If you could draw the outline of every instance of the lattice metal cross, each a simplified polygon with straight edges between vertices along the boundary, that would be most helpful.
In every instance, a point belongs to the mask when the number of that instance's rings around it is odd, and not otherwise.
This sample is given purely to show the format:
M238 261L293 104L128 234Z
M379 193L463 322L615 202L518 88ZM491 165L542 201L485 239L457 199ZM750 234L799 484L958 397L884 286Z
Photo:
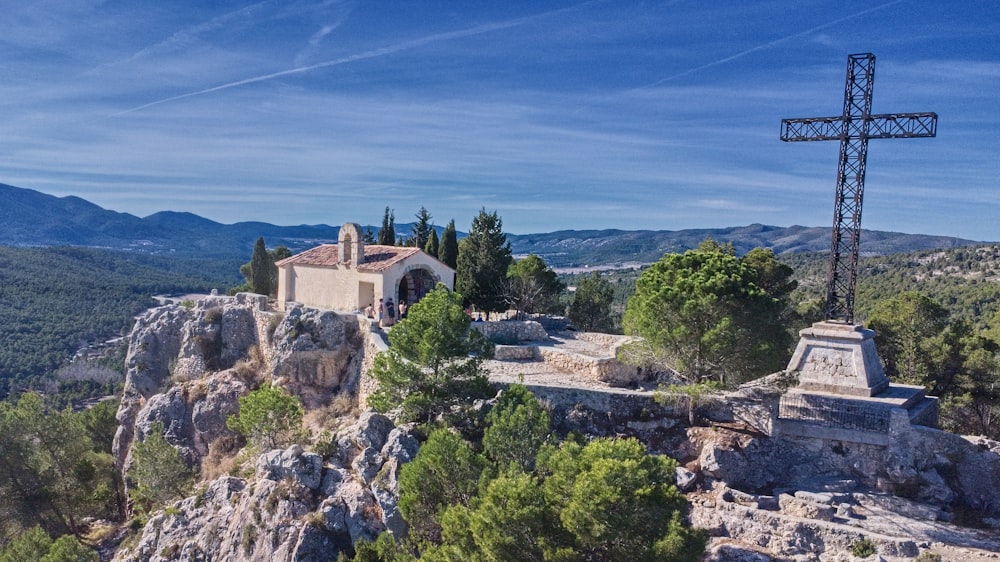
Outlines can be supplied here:
M937 118L936 112L871 115L875 57L870 53L848 55L848 62L843 112L842 116L792 119L782 119L781 141L805 141L840 140L840 150L825 312L825 319L854 323L854 302L860 239L860 226L868 139L932 137L936 136Z

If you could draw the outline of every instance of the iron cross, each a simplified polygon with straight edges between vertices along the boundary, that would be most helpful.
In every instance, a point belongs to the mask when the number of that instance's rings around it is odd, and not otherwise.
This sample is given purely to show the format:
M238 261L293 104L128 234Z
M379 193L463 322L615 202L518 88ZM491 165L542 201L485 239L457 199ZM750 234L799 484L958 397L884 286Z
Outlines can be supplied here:
M807 141L840 140L840 149L825 310L825 320L840 321L850 324L854 322L854 303L859 254L860 228L868 139L930 137L936 136L937 114L932 112L871 115L875 59L871 53L849 55L848 60L843 113L839 116L781 120L781 141Z

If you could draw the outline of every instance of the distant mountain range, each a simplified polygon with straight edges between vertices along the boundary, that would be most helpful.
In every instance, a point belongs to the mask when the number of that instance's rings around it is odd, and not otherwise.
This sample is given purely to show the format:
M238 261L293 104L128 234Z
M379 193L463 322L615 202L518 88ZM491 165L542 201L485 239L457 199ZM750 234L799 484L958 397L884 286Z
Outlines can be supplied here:
M323 243L336 242L340 226L316 225L280 226L259 222L243 222L226 225L189 213L164 211L142 218L105 209L78 197L56 197L32 190L0 184L0 246L43 246L66 245L96 247L159 254L229 258L249 256L257 237L263 236L269 246L285 245L295 252ZM758 246L772 248L776 253L825 251L829 249L830 227L782 227L755 224L746 226L712 229L691 229L674 231L568 230L540 234L508 235L514 254L536 253L553 267L565 267L654 262L664 254L693 248L709 237L720 242L731 242L740 254ZM865 230L862 235L862 252L869 255L886 254L974 245L980 242L958 238ZM397 233L409 232L410 224L396 224Z

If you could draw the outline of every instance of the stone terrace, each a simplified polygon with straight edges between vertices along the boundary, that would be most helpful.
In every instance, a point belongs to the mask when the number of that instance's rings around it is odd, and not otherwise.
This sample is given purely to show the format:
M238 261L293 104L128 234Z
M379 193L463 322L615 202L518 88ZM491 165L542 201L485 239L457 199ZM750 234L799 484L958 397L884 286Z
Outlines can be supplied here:
M535 386L596 388L606 391L650 392L653 387L643 388L639 369L620 363L616 358L617 350L631 338L625 336L567 331L553 331L550 336L537 322L502 321L504 322L474 323L473 327L482 331L494 341L516 341L516 344L497 344L495 358L487 362L491 380L502 383L518 382L523 376L524 385Z

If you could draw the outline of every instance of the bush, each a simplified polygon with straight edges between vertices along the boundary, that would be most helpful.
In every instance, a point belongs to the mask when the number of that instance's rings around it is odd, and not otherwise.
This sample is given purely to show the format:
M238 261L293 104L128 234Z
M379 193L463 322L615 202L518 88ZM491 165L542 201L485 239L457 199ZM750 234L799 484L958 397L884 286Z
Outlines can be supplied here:
M169 500L183 495L191 476L190 470L181 457L179 451L166 440L162 423L156 421L151 428L151 432L145 439L134 444L132 450L132 466L127 476L137 484L129 491L138 511L147 512Z
M281 389L266 385L239 399L240 408L238 414L229 416L227 420L227 427L245 437L251 445L260 450L268 450L288 445L301 436L303 411L300 400Z
M867 538L855 540L851 547L851 554L856 557L862 558L866 558L876 554L877 550L875 543L871 540Z

